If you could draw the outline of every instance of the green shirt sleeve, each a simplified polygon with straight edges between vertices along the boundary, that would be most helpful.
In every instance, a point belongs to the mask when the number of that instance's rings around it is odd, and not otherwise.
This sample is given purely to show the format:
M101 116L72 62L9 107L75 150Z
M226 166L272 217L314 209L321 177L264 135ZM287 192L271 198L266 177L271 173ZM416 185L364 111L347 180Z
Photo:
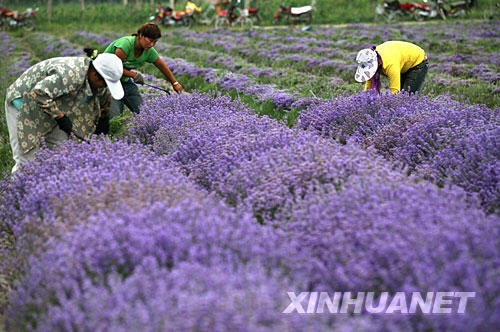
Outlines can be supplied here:
M121 48L127 56L133 55L134 42L128 38L120 38L113 43L113 53L115 52L116 48Z
M105 49L104 53L110 53L115 54L116 48L121 48L127 56L128 57L132 51L132 57L133 55L133 48L135 40L135 38L133 39L129 37L123 37L118 39L113 42Z

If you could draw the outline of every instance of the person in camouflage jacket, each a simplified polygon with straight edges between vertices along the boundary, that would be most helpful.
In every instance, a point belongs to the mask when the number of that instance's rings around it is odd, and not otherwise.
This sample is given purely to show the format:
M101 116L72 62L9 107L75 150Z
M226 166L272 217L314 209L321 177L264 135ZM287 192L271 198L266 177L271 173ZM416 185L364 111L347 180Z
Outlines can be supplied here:
M26 70L7 90L5 107L11 147L15 164L12 172L18 171L19 165L34 158L43 137L49 147L68 139L72 133L80 139L87 138L96 131L96 127L100 127L97 132L106 130L102 125L108 117L111 98L119 99L123 98L123 90L119 81L123 73L122 61L115 55L109 54L100 54L93 61L87 57L61 57L44 60Z

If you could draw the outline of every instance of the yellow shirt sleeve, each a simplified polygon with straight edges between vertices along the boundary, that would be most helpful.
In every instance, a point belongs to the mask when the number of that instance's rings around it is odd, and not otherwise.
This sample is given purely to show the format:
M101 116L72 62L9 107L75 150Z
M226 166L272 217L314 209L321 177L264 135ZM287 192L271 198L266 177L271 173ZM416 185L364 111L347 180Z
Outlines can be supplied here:
M389 80L389 87L391 91L391 93L395 94L399 93L401 84L400 81L401 77L400 76L401 73L398 65L396 64L389 64L388 66L384 68L387 76Z
M366 80L364 91L366 91L370 89L371 89L371 79L367 81Z

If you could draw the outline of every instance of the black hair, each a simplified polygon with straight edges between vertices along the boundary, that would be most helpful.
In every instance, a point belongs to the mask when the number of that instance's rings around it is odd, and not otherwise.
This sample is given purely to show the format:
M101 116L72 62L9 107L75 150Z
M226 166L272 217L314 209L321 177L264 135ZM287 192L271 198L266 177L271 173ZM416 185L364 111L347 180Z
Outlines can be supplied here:
M132 34L134 36L142 35L142 36L155 40L161 38L161 33L160 29L157 24L156 24L152 22L148 22L143 25L138 29L136 33Z
M83 48L84 53L93 60L97 57L98 53L98 50L93 48Z

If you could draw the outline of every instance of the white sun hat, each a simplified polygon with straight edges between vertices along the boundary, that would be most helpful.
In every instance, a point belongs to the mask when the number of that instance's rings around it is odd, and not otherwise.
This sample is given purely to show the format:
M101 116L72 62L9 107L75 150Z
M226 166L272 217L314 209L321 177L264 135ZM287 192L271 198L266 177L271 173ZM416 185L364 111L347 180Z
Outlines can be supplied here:
M97 56L92 62L93 66L97 71L104 79L109 90L111 94L114 99L119 100L123 98L124 94L123 88L121 84L120 80L123 74L123 64L120 58L114 54L108 53L102 53Z
M358 66L355 75L355 80L358 82L364 82L372 78L375 74L378 68L377 54L374 50L370 49L363 49L358 52L356 59Z

